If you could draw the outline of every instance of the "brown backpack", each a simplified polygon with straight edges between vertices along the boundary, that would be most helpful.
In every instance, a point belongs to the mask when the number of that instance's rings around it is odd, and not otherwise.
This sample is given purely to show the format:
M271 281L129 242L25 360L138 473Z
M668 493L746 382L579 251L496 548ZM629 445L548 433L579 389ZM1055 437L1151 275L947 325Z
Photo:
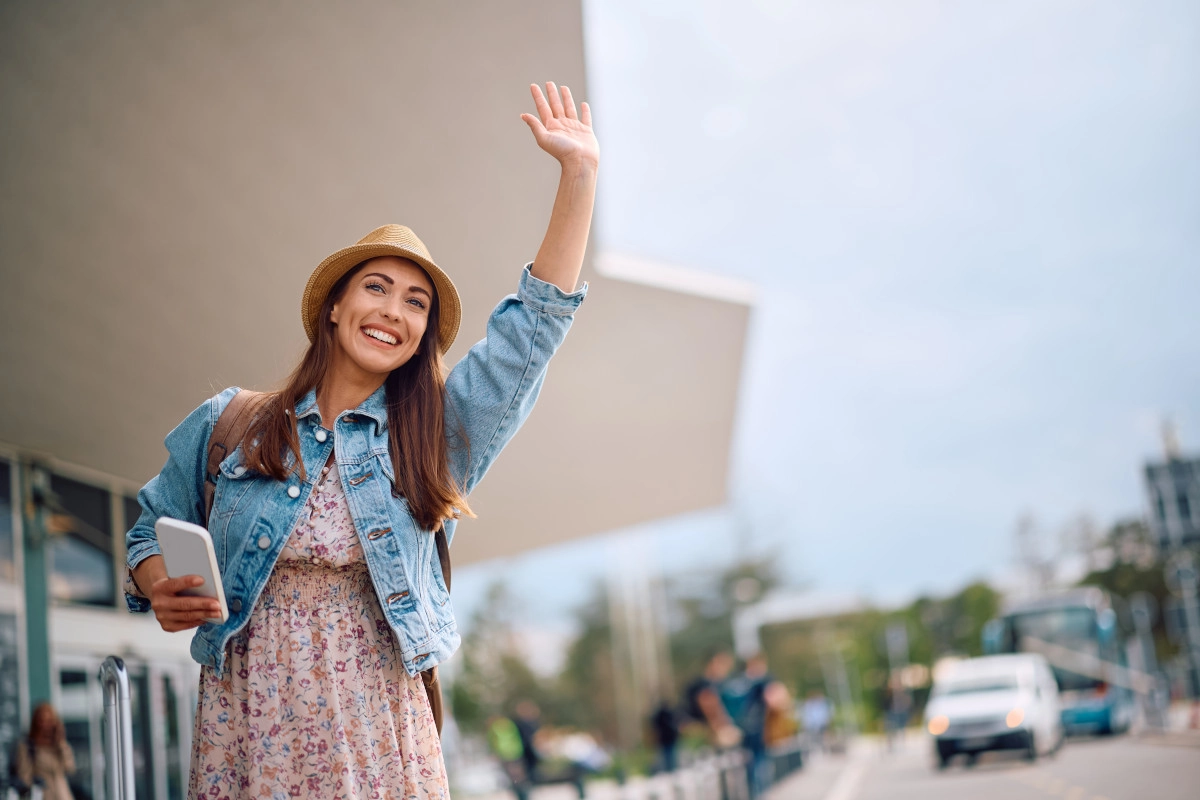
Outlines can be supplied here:
M230 402L220 416L209 439L204 494L204 516L206 525L211 512L221 462L234 450L244 437L260 406L269 396L265 393L241 389ZM437 730L440 736L443 723L443 703L437 667L420 672L427 694ZM444 526L439 526L434 533L436 547L445 584L449 591L451 582L451 566L447 539Z

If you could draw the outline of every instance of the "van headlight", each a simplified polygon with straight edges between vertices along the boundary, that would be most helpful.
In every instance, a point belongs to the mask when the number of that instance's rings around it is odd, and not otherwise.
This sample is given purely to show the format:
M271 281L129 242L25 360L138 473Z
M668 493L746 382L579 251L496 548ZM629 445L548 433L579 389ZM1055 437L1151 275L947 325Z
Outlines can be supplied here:
M930 719L928 723L928 730L931 735L938 736L946 732L949 727L949 718L943 715L939 715Z
M1006 717L1006 721L1007 727L1011 729L1020 726L1024 719L1024 712L1022 708L1018 707L1011 710Z

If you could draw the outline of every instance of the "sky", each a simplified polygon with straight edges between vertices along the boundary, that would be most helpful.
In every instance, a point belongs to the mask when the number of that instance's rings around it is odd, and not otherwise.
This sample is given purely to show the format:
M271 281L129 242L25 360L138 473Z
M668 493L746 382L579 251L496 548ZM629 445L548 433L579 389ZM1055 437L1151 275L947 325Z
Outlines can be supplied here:
M1047 536L1084 514L1101 526L1143 511L1140 464L1161 454L1160 422L1172 418L1186 451L1200 452L1200 7L1189 2L748 2L589 0L584 5L589 88L603 159L595 232L597 247L748 281L757 287L740 394L727 506L608 537L456 572L456 603L468 610L487 581L499 576L542 576L530 614L548 620L582 598L592 577L603 578L629 537L640 538L663 570L712 568L744 549L776 554L787 578L819 590L856 592L877 600L952 590L977 577L994 577L1012 563L1015 520L1030 512ZM750 521L750 543L733 535L733 519Z

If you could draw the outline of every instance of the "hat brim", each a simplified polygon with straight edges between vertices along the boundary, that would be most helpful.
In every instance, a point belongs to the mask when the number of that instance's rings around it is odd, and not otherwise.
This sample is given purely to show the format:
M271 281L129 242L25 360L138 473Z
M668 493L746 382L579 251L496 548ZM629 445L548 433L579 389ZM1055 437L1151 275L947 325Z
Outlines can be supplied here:
M456 338L461 319L460 299L456 288L446 273L432 261L420 253L401 245L385 243L353 244L330 255L312 273L306 286L302 300L302 320L306 334L311 342L315 341L318 329L320 309L331 289L345 274L365 261L382 256L394 256L414 262L428 274L434 286L437 297L439 320L437 336L439 349L443 355L447 352Z

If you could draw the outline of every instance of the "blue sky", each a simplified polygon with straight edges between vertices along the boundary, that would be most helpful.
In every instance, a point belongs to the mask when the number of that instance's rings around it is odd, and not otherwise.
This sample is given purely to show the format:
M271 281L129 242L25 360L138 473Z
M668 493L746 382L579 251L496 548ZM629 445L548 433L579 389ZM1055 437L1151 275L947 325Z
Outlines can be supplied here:
M1200 451L1200 5L1187 2L1033 2L956 4L928 2L596 2L585 3L589 90L604 154L596 233L598 247L752 281L760 290L748 346L730 480L731 507L645 528L665 569L695 568L732 557L732 518L752 520L756 547L780 554L788 576L822 589L891 597L953 588L976 576L997 574L1012 561L1012 529L1020 513L1032 512L1048 533L1082 513L1102 524L1142 510L1139 464L1160 452L1159 419L1175 419L1186 450ZM566 575L543 583L542 617L577 600L588 575L604 576L612 544L595 540L456 574L458 603L467 609L492 575Z

